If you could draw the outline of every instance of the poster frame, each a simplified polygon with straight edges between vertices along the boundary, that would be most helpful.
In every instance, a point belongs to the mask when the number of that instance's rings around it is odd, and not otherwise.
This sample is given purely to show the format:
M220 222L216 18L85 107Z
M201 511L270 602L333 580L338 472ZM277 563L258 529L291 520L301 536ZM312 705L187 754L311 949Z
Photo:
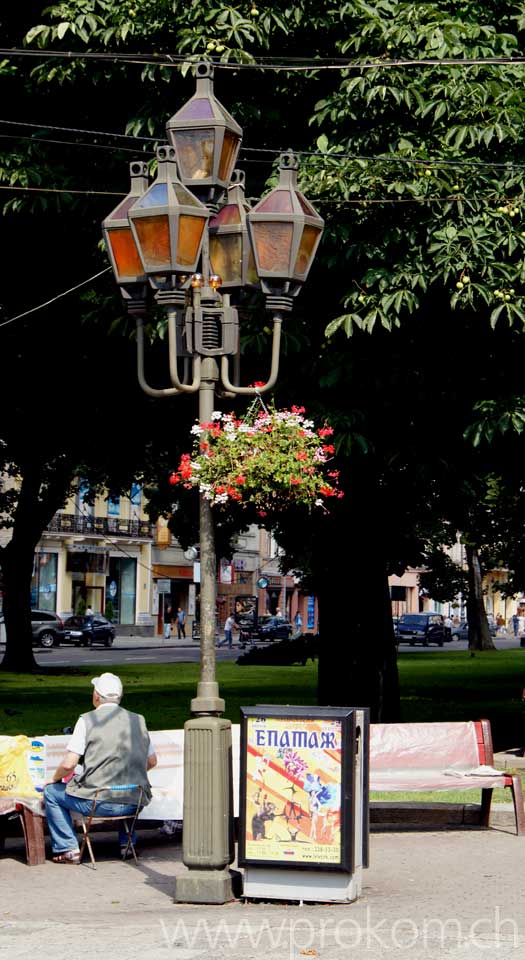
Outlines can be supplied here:
M356 779L355 774L355 761L357 745L356 730L356 707L316 707L269 705L264 704L251 707L241 707L239 822L238 864L243 867L271 867L287 870L303 870L336 871L353 873L356 861L354 819ZM340 857L337 862L329 863L318 861L287 861L247 856L246 847L247 759L247 740L248 720L261 717L267 719L337 720L341 721L341 742L342 746L341 769L341 842Z

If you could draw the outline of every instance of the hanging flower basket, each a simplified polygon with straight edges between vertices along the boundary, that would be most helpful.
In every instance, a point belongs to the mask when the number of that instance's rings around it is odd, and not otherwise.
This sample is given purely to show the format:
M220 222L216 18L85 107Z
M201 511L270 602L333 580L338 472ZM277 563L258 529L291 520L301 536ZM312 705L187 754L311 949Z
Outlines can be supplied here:
M170 477L170 482L189 488L196 487L213 506L227 507L237 503L240 507L254 506L259 518L299 503L310 510L316 508L327 510L326 501L331 498L341 498L344 494L338 487L339 472L330 466L335 448L330 439L334 431L329 425L316 430L312 421L305 418L303 407L294 406L289 410L278 410L273 406L266 408L259 399L250 408L244 420L238 420L233 414L213 413L211 423L197 423L191 431L195 438L192 454L182 455L178 468Z

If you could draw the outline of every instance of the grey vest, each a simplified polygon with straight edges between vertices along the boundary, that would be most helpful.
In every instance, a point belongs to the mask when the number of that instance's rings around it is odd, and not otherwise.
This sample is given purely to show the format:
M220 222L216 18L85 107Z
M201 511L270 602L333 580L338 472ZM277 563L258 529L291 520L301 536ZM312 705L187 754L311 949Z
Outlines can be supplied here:
M98 799L127 804L137 803L138 790L109 791L107 787L137 784L143 787L142 807L151 801L151 790L147 775L147 757L150 740L143 716L129 712L116 704L107 705L82 715L86 726L86 747L83 760L84 770L69 781L66 790L68 794L81 798L92 799L100 789Z

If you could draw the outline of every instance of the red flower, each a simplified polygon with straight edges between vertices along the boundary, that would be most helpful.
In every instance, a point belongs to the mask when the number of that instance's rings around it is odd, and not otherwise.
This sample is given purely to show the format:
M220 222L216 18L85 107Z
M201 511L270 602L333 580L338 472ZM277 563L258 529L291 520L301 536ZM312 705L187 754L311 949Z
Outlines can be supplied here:
M258 512L257 510L258 515L262 517L266 517L267 515L267 511L263 510L259 510Z
M301 480L300 478L295 477L291 476L290 479L290 484L293 485L300 485L302 481Z
M319 436L319 437L324 438L333 435L334 431L333 428L329 427L323 427L325 428L321 428L317 431Z
M205 441L201 441L199 445L200 450L204 452L205 451L209 448L209 444Z
M226 487L222 485L218 485L215 489L215 493L217 494L221 494L225 492L226 492Z
M253 383L249 385L253 388L261 388L265 386L265 382L263 381L256 381Z
M319 491L322 496L331 497L336 495L336 491L331 487L327 485L326 486L320 487Z
M340 472L339 470L335 470L333 471L329 471L328 474L329 477L334 479L338 479Z
M308 459L308 455L305 451L300 451L295 454L295 458L298 460L303 461Z
M328 444L330 445L324 444L322 448L324 453L334 453L335 449L334 445Z
M172 473L169 478L169 482L172 486L173 485L177 484L180 480L180 475L177 473Z
M291 412L295 414L304 414L305 412L305 407L303 406L297 406L293 405L291 408Z
M237 484L244 484L246 480L245 476L241 474L234 478L233 482Z

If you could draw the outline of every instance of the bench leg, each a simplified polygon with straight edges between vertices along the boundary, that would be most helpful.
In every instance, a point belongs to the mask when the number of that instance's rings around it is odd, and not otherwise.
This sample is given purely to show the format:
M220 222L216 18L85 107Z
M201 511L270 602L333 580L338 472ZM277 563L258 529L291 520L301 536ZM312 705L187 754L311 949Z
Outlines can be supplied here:
M490 823L490 814L493 791L493 788L482 788L481 809L480 824L485 827L489 827Z
M31 867L45 863L45 844L43 826L43 817L37 815L24 806L21 811L21 819L26 847L27 864Z
M510 785L514 808L516 824L516 832L519 837L525 835L525 814L521 780L518 775L512 775L512 782Z

